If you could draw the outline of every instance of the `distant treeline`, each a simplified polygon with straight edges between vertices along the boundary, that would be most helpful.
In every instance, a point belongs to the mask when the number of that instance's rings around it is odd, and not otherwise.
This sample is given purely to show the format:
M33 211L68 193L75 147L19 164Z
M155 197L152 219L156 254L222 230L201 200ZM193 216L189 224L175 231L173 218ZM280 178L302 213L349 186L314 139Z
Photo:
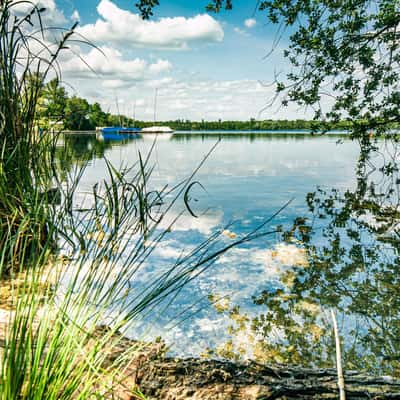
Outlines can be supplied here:
M157 124L167 125L175 130L196 131L207 130L238 131L236 130L245 131L278 130L310 130L331 129L344 130L348 129L350 125L345 121L337 123L328 127L316 121L302 120L274 120L270 119L264 120L259 120L252 119L245 121L203 121L180 120L157 122ZM153 122L149 123L147 122L137 121L136 124L139 128L153 124Z
M252 131L267 130L313 130L330 129L345 130L350 127L348 122L342 121L330 126L325 126L316 121L302 120L274 120L270 119L262 120L250 119L246 121L193 121L180 119L168 121L140 121L120 115L113 114L103 111L99 103L90 104L86 99L75 96L70 97L63 86L59 83L57 79L53 79L40 89L37 111L37 122L41 128L61 127L68 130L93 130L97 127L110 126L135 126L141 128L153 125L166 125L175 130L191 131L196 130L221 130L225 131L232 130Z

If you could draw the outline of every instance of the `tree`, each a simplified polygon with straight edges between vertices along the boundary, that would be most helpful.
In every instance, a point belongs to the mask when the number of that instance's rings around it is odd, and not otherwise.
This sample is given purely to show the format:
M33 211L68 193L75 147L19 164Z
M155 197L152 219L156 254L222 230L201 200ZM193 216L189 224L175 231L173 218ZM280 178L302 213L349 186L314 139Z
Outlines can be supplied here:
M61 121L64 117L65 110L67 102L67 95L66 91L64 87L60 85L59 79L54 78L45 85L42 92L43 102L44 108L41 114L45 117L54 121Z
M326 118L329 122L344 119L352 122L351 132L353 137L360 138L366 145L369 140L368 130L372 129L378 134L383 134L400 121L399 115L400 95L398 84L400 59L398 25L400 21L399 2L391 0L375 1L336 1L323 0L312 2L307 1L285 2L274 0L261 2L260 9L267 10L269 18L274 23L282 22L294 28L294 32L290 38L290 45L284 54L295 68L294 72L288 75L286 82L278 82L277 87L278 92L286 92L284 102L293 101L302 105L312 106L316 108L315 119ZM324 97L329 97L333 103L331 107L319 106Z
M89 113L90 107L88 102L84 99L74 96L67 100L65 110L65 125L66 129L74 130L78 130L93 129L89 119Z
M98 126L106 126L107 124L107 115L101 108L100 104L96 102L89 107L89 120L91 125L95 127Z

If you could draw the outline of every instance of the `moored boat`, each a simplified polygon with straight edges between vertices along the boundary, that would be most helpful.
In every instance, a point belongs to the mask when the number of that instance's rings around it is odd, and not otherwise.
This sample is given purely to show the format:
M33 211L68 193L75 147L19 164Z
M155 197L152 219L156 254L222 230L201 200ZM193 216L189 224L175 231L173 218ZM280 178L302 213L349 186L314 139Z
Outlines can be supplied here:
M172 135L174 131L168 126L161 126L153 125L153 126L142 128L141 132L147 137L161 137L159 138L169 139ZM154 123L156 123L156 116L157 100L158 88L155 89L154 104Z
M129 134L136 134L140 136L140 128L132 127L105 127L101 129L102 134L103 133L110 133Z
M141 132L144 133L172 133L174 132L170 127L166 126L152 126L150 127L142 128Z
M101 134L103 139L106 140L122 140L125 138L139 138L141 137L140 132L140 128L132 127L105 127L101 129Z
M145 128L141 129L142 137L147 139L168 140L172 137L174 131L169 127L167 126L153 126Z

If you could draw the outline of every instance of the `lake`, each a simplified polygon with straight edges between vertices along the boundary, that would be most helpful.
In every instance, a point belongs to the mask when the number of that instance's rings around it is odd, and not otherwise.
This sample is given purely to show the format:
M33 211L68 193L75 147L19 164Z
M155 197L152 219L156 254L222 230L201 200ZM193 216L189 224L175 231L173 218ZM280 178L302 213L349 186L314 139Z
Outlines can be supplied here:
M358 156L358 145L337 134L311 136L303 132L255 133L179 132L169 138L159 137L155 144L150 157L154 169L148 186L159 189L166 185L172 187L186 178L204 161L194 178L202 185L195 184L190 193L190 212L186 210L184 202L179 200L169 213L171 219L184 212L147 262L133 285L139 287L156 274L174 264L176 260L215 233L223 231L219 244L226 245L249 233L287 204L266 226L271 231L282 225L284 230L290 229L296 217L310 216L306 201L307 193L315 191L317 187L328 189L333 188L343 191L355 187L354 167ZM239 354L244 357L253 355L255 335L249 333L250 320L266 309L254 303L254 298L269 290L282 286L281 275L293 265L308 267L299 245L283 243L281 235L272 233L228 251L180 290L176 297L170 297L157 308L147 314L126 332L131 337L149 339L161 336L170 347L171 353L186 356L203 354L208 349L224 348L218 355ZM59 146L68 148L75 162L87 159L88 163L78 191L82 195L107 176L104 157L117 167L131 165L138 160L138 154L147 155L154 144L151 136L140 139L113 141L97 141L95 135L64 135ZM341 313L340 326L349 336L356 323L353 317ZM215 149L204 159L214 145ZM325 323L318 316L320 325ZM323 223L314 229L322 229Z

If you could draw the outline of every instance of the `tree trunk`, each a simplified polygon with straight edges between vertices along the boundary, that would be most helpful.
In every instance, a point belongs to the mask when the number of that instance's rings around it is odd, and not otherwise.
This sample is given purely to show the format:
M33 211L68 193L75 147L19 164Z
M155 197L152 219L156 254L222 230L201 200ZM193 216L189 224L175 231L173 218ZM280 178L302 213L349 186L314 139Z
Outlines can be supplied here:
M339 399L339 389L337 383L337 374L335 369L309 369L279 365L262 365L254 362L242 363L234 363L226 361L191 359L160 358L156 357L152 359L144 358L133 363L125 376L125 385L132 387L136 385L144 394L148 400L158 399L167 400L196 399L213 400L287 400L302 399L306 400L327 399ZM389 377L373 377L349 370L344 376L346 387L346 398L350 400L373 399L377 400L390 399L400 399L400 380ZM127 400L135 397L126 396Z

